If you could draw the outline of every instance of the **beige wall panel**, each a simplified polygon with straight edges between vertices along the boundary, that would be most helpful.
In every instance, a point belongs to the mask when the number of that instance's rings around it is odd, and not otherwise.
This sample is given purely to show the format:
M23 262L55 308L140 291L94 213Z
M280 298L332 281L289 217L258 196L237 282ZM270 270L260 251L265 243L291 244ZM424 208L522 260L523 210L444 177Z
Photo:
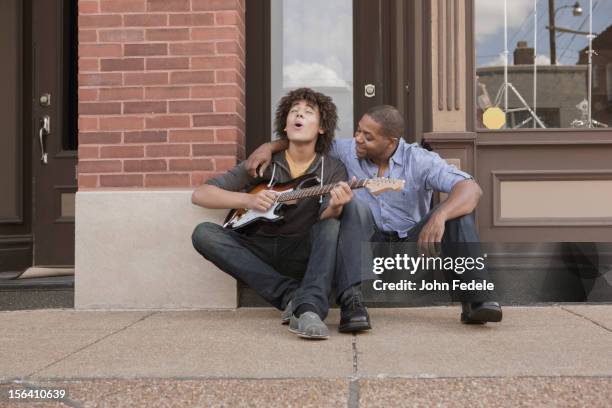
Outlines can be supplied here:
M226 212L221 210L206 210L191 204L191 190L166 191L86 191L77 193L76 208L75 309L154 309L193 308L235 308L237 304L237 292L236 281L218 269L199 255L192 246L191 235L196 225L203 221L222 222Z
M548 180L544 181L500 181L500 215L502 220L507 219L575 218L612 218L612 180Z

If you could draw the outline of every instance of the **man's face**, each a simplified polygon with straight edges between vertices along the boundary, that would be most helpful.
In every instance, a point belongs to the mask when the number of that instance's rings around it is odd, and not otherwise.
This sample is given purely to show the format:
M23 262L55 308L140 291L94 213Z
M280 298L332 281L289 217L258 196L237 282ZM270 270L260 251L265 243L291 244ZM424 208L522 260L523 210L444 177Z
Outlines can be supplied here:
M318 106L312 104L304 100L300 100L295 102L294 102L287 116L285 130L290 141L299 142L310 142L314 140L318 137L318 134L323 134L324 130L320 126L320 114Z
M394 139L391 138L384 135L381 130L380 125L365 113L358 124L358 126L354 136L356 144L356 153L358 158L361 159L367 158L371 160L376 160L385 159L385 156L389 150L390 146L394 144Z

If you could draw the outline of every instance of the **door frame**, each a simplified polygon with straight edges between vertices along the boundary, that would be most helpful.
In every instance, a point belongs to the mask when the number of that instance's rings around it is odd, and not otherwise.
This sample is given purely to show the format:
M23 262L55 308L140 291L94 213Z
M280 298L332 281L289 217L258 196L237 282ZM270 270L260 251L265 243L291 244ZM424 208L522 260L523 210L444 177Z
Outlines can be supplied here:
M32 68L31 54L27 51L32 43L31 30L31 0L17 0L18 14L17 20L18 30L18 47L16 64L23 68L18 70L18 81L20 85L19 97L16 103L18 107L16 141L17 159L15 163L15 174L16 179L15 190L8 194L13 194L17 207L17 217L0 217L0 271L23 271L32 265L33 242L32 227L32 171L31 154L32 150L31 127L32 113L30 109L32 86L31 66Z
M66 21L68 14L74 11L70 8L76 5L76 0L48 0L32 4L32 84L31 105L32 119L30 123L33 140L32 150L33 212L32 234L35 243L33 251L33 263L38 266L74 266L74 246L75 222L73 217L62 217L62 204L61 199L63 193L76 193L77 187L76 176L77 150L64 150L64 144L69 132L77 130L70 127L71 120L68 97L70 93L68 89L69 81L77 79L68 77L72 66L65 64L66 58L70 53L68 41L76 41L68 35L70 20ZM48 155L49 165L42 165L40 160L41 150L38 141L39 122L43 115L49 115L51 119L51 133L46 140L46 151ZM45 107L39 100L44 93L51 93L51 104Z
M424 45L428 40L427 26L423 23L427 10L421 1L387 0L353 0L353 37L354 81L353 112L355 123L369 107L379 104L389 104L397 107L406 119L405 139L409 142L420 142L427 124L424 120L426 97L426 69L422 68L429 55ZM272 133L270 96L271 92L271 41L270 0L246 3L246 108L246 127L248 134L246 138L246 151L248 155L260 145L269 141ZM376 97L364 98L363 85L372 82L376 85Z
M17 120L18 128L14 136L17 155L14 168L15 190L8 193L9 199L14 199L17 205L16 214L0 214L0 272L10 272L7 277L23 272L30 266L41 265L35 258L35 197L35 175L34 166L40 158L40 149L38 145L38 119L41 113L41 108L38 102L37 82L34 58L35 26L34 15L36 4L31 0L16 1L17 39L17 54L16 63L19 69L15 80L19 83L18 95L14 103L18 105ZM56 15L58 35L55 51L61 59L64 35L63 7L59 2ZM58 92L52 96L52 103L65 109L62 93L65 83L64 69L58 69L58 75L53 81ZM62 114L60 108L52 125L57 137L61 135L67 118ZM58 154L49 142L47 150L50 155L63 157L76 162L77 151L63 151ZM47 186L49 190L69 188L76 191L77 185L75 180L68 183L54 180ZM74 241L67 251L72 253L72 259L68 260L69 266L74 264ZM57 58L58 66L63 67L63 61ZM72 233L74 237L74 222L72 218ZM56 212L59 203L53 203ZM62 140L58 140L57 144L62 145ZM61 186L61 184L70 184L70 186Z

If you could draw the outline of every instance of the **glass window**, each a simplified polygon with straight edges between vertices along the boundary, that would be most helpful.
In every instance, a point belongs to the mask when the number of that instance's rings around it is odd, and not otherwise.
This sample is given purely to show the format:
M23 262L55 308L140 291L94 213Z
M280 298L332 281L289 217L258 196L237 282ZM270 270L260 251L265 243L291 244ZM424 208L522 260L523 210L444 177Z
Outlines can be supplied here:
M279 99L290 90L301 87L309 87L332 97L338 108L339 120L339 128L336 137L352 137L353 131L353 33L352 23L353 17L352 0L312 0L308 1L296 0L271 0L271 88L272 124L274 120L274 113Z
M612 126L611 80L609 67L612 62L612 0L501 0L497 1L475 0L476 13L475 30L477 93L477 123L480 128L559 128L598 128Z

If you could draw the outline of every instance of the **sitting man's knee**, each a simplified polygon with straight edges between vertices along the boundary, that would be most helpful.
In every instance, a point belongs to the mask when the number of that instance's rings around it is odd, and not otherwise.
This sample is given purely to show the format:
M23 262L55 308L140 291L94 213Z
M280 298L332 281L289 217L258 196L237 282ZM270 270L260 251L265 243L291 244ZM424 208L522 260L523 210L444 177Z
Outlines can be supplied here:
M473 212L468 214L457 217L448 221L455 223L462 226L470 226L475 225L474 214Z
M313 233L317 234L321 234L327 237L337 237L339 231L340 225L340 220L333 218L329 218L322 220L318 221L312 228Z
M355 198L348 203L344 205L342 215L342 219L353 219L358 218L363 219L367 219L371 218L371 211L368 205L358 199Z

